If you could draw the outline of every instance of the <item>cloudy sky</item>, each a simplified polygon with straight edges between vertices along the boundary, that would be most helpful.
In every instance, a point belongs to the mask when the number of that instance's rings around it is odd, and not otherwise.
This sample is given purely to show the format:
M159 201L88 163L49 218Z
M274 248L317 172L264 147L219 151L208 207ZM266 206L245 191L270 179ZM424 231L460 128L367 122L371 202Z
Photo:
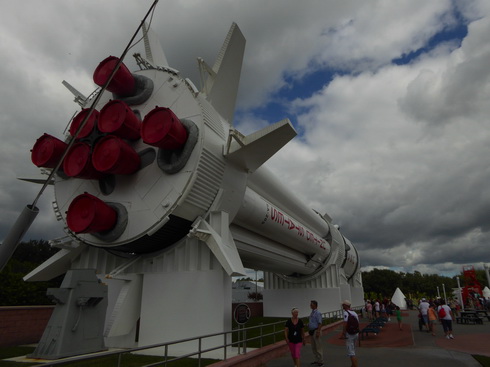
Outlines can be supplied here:
M384 267L411 272L452 274L461 271L461 265L490 263L490 31L490 2L483 0L398 0L329 1L325 0L191 0L171 1L159 0L151 26L158 33L170 65L199 85L196 57L203 57L211 66L232 22L237 22L247 40L235 125L246 134L285 118L292 121L299 135L267 163L311 208L329 214L359 250L363 268ZM65 79L87 96L95 89L91 76L94 69L107 55L120 55L153 1L87 0L30 0L16 1L0 0L0 107L0 155L0 239L4 238L10 226L26 204L31 204L40 187L16 179L38 175L39 170L30 162L30 150L37 138L45 132L59 137L78 106L61 82ZM25 238L50 239L64 234L51 209L53 194L49 188L38 203L41 212Z

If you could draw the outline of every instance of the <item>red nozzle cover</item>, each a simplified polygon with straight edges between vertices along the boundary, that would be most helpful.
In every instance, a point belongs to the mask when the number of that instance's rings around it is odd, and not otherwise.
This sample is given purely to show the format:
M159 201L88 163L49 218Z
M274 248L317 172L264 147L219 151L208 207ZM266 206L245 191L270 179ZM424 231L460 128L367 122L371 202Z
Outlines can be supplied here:
M107 231L113 228L117 221L117 212L105 202L90 194L85 193L78 196L71 202L67 212L66 220L69 228L76 233L91 233Z
M173 150L181 148L185 143L187 139L187 131L176 115L169 108L157 107L146 115L142 123L141 132L142 139L147 144L168 150Z

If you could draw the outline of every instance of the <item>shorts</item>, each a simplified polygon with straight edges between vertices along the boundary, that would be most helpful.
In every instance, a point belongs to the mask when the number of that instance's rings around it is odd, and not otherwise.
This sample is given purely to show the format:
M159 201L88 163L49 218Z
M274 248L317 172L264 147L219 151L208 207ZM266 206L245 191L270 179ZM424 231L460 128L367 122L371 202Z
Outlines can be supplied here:
M354 357L355 355L355 344L358 338L358 335L360 334L346 334L346 341L347 355L350 357Z
M441 319L441 321L443 328L444 332L447 332L445 333L452 331L452 320Z
M302 342L297 343L293 343L289 342L288 344L291 354L292 358L300 358L300 353L302 345Z
M426 314L427 315L422 315L422 319L424 323L424 324L428 325L428 315Z

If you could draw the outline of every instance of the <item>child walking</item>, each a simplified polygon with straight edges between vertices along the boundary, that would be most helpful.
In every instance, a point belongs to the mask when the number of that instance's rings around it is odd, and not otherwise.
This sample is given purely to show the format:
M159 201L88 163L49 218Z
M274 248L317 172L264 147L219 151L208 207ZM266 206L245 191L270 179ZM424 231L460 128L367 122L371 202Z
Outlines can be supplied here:
M402 330L402 316L401 311L399 306L396 306L395 313L399 328L399 330Z

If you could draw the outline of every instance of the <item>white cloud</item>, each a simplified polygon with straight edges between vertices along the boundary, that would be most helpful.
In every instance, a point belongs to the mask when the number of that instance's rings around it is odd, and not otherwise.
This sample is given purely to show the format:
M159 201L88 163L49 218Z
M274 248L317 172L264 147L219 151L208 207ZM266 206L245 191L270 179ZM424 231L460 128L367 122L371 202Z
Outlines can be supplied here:
M490 261L484 249L489 240L487 215L490 210L489 168L485 158L489 156L490 74L488 67L490 60L490 6L487 1L456 2L460 12L470 23L463 43L447 42L404 65L393 65L390 61L423 47L434 34L455 24L456 18L452 1L313 1L282 1L194 0L158 4L152 26L160 38L170 64L198 84L196 57L202 57L212 65L231 23L238 23L247 40L238 105L242 117L237 126L247 134L268 124L262 119L255 119L251 107L265 106L273 98L272 93L288 85L285 76L300 79L327 65L345 71L308 98L296 99L275 121L288 116L296 118L301 135L270 160L271 167L290 188L310 206L321 212L328 212L360 250L363 265L429 269L479 260ZM45 132L59 136L78 106L72 102L73 97L60 83L65 79L87 96L94 88L91 74L100 61L109 55L119 55L150 5L150 1L128 3L123 6L116 0L73 2L27 0L21 3L2 1L0 44L1 48L0 133L3 139L0 149L2 158L0 236L4 236L15 215L35 194L38 187L16 181L16 176L29 176L39 171L30 162L29 151L37 138ZM35 235L49 236L61 227L49 216L40 215L31 231ZM42 200L43 212L48 211L52 193ZM129 55L143 49L140 43Z

